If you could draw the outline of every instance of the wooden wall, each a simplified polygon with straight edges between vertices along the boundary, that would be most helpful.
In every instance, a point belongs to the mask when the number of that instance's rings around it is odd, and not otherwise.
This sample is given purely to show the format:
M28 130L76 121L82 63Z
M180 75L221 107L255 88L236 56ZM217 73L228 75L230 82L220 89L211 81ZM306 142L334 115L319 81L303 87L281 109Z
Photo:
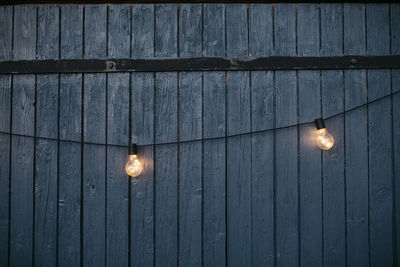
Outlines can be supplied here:
M1 266L272 266L400 266L400 94L390 97L325 121L336 142L332 150L323 152L316 147L311 137L314 129L312 124L229 138L224 136L292 125L334 115L400 90L400 71L387 69L369 70L195 72L22 75L0 75L0 258ZM136 5L88 5L0 6L0 60L101 58L196 57L207 56L250 57L278 55L293 56L385 55L400 54L400 4L394 4L170 4ZM140 145L197 139L220 136L220 139L176 144L138 147L145 170L139 178L128 178L124 171L129 138Z

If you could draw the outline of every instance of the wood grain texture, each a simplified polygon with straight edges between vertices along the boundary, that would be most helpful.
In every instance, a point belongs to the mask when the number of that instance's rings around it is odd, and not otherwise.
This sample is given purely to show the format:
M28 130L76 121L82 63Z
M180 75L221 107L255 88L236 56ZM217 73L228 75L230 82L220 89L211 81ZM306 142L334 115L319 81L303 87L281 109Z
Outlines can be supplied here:
M155 7L155 34L154 38L155 46L155 57L174 57L178 56L178 45L177 41L178 29L178 25L177 21L178 11L177 5L157 4Z
M249 72L228 72L227 77L228 81L227 88L227 131L228 135L243 133L250 131L251 123L250 116L251 112L250 107L250 88L249 83L250 81Z
M10 132L11 110L11 105L12 101L11 96L11 75L0 75L0 131L6 132Z
M202 13L201 4L183 4L179 9L179 57L198 57L202 55Z
M34 218L33 213L34 207L33 203L34 195L34 142L33 138L13 136L12 140L11 159L11 186L10 219L10 257L9 262L10 266L33 266L32 258L34 249L33 244L33 222Z
M369 190L370 200L369 204L370 228L370 262L371 266L378 266L382 265L387 266L393 265L393 232L392 223L393 201L393 184L392 141L390 132L392 127L391 122L391 100L388 98L379 102L368 105L368 123L369 145Z
M84 145L83 162L83 223L82 227L83 231L82 264L89 266L105 266L106 264L106 208L106 172L105 168L106 160L106 148L103 146L86 144L88 145Z
M389 17L390 19L389 10L389 4L367 4L366 7L366 20L367 42L367 54L372 55L390 55L390 26Z
M294 4L283 4L279 3L274 6L274 29L275 51L275 55L280 56L293 56L297 54L296 47L296 12Z
M34 136L35 118L35 75L15 75L13 79L13 83L12 116L12 132L18 134L30 135Z
M83 122L84 140L89 142L104 143L106 142L106 96L106 74L86 74L84 81L84 111Z
M297 46L299 56L319 56L320 46L320 9L318 4L299 4L297 7Z
M107 107L107 141L109 144L124 145L128 144L129 140L129 85L130 79L129 74L122 73L120 74L108 74Z
M56 141L38 140L36 142L35 178L34 193L35 197L34 240L34 266L52 266L56 265L57 259L57 204L58 171L57 156L58 144Z
M107 24L108 42L107 46L108 52L108 58L129 58L131 50L130 43L131 35L131 5L123 5L110 5L108 8L108 26Z
M231 4L226 4L226 42L227 56L232 56L236 57L243 56L248 56L249 52L248 47L248 29L247 6L244 4L237 4L239 5Z
M225 38L225 5L221 4L203 4L203 36L204 56L221 56L225 55L225 49L226 45Z
M81 159L81 145L67 142L60 142L59 147L59 189L58 212L58 262L59 266L75 266L80 265L81 259L81 212L82 208L81 189L81 170L82 166Z
M143 165L143 173L137 178L130 179L131 187L131 225L130 223L131 231L131 266L154 266L154 250L155 246L154 233L154 223L155 217L154 202L155 198L154 191L154 147L139 147L139 151L140 159Z
M253 4L249 7L250 31L250 56L272 56L274 47L274 35L273 31L274 27L273 22L273 8L271 4Z
M131 53L132 57L137 58L146 58L154 56L154 18L154 5L134 4L132 12L132 38Z
M129 226L129 206L128 208L129 198L128 189L129 183L129 179L125 172L125 168L127 149L123 147L115 147L109 146L107 149L107 171L106 178L107 187L106 208L107 212L106 217L106 266L129 266L129 252L128 248L129 244L129 234L128 230Z
M53 138L58 138L58 110L59 102L58 104L59 82L59 75L53 74L55 75L39 75L37 76L36 117L36 135L40 137Z
M10 221L9 212L9 207L10 203L9 198L11 193L10 190L10 143L11 139L9 135L5 134L0 134L0 204L0 264L8 267L9 259L9 225Z
M82 132L82 80L82 74L64 74L60 76L60 87L59 120L59 129L60 139L66 140L79 141L81 140Z
M60 45L60 52L61 58L71 59L74 58L82 58L83 54L83 16L83 6L79 5L61 5L61 15L60 22L61 20Z
M273 79L274 71L256 71L251 73L251 105L252 131L271 129L274 127L274 90Z
M45 6L39 6L37 10L37 59L55 59L59 58L59 34L60 36L59 25L60 20L59 17L59 5L47 5Z
M338 3L336 4L322 4L320 9L321 17L320 28L321 26L321 38L320 36L321 44L321 55L332 56L338 56L342 55L343 49L343 6Z
M204 134L203 132L205 138L214 137L221 137L225 135L225 126L226 122L225 117L225 72L204 72L203 76L204 82L203 91L204 96L203 111L203 126Z
M275 71L275 88L276 122L276 127L280 127L292 125L297 122L297 109L293 108L297 105L297 79L295 71Z
M13 49L13 60L21 60L36 59L36 34L37 10L37 6L15 6L14 9Z
M400 222L398 218L400 218L400 185L399 181L400 173L400 139L398 138L400 131L400 95L398 94L393 96L392 103L392 119L393 127L392 131L393 139L393 150L394 174L394 215L396 220L395 223L395 236L393 236L395 243L394 242L395 248L395 259L398 263L399 258L398 256L400 252L400 234L398 229L400 229Z
M107 5L87 5L83 8L85 13L84 16L85 19L84 24L84 58L107 58L107 20L105 19L107 16Z
M12 38L13 30L12 26L13 22L13 6L4 6L0 7L0 37L1 35L0 42L0 60L10 60L12 57L12 51L13 53L12 44Z

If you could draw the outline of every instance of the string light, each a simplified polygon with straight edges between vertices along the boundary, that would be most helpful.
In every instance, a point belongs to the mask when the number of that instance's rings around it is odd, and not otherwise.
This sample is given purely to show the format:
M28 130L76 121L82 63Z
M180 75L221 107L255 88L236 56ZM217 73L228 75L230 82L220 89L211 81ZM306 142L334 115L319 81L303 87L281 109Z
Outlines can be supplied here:
M316 118L315 122L317 130L317 145L323 150L328 150L332 148L334 144L334 140L333 136L329 134L327 130L323 119L321 118L317 119Z
M130 144L129 147L129 151L128 162L126 163L125 170L128 175L132 177L136 177L140 175L142 173L143 169L143 167L141 163L138 158L137 153L137 145L135 144Z

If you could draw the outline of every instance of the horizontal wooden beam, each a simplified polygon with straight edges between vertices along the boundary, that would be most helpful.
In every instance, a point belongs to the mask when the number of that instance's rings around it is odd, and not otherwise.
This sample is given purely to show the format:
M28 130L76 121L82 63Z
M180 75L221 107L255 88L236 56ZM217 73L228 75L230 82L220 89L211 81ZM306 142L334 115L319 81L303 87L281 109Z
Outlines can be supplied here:
M77 59L55 60L38 60L16 61L0 61L0 74L33 74L56 73L97 73L120 72L158 72L181 71L235 71L268 70L315 70L338 69L379 69L400 68L400 55L394 56L353 56L331 57L286 57L276 56L270 57L226 58L212 57L190 58L162 58L140 59Z

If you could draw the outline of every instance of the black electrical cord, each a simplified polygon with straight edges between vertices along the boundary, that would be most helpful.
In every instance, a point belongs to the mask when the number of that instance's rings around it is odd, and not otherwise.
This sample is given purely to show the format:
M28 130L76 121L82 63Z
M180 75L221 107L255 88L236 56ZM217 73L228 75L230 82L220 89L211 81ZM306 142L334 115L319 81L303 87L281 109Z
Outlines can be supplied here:
M161 145L172 145L188 143L200 141L204 141L215 140L234 137L242 136L251 134L255 134L268 132L295 127L311 124L315 124L315 120L301 123L280 127L273 128L262 130L252 131L230 135L214 137L196 139L180 141L169 142L149 144L137 144L137 146L141 147ZM103 143L85 142L69 140L65 140L57 138L51 138L26 135L11 133L3 131L0 131L0 134L3 134L21 137L29 137L37 139L63 142L83 144L96 145L100 145L116 147L129 147L129 145L105 144ZM391 97L400 93L400 91L391 93L371 101L344 111L330 116L322 119L324 120L328 120L338 116L343 115L350 112L360 108L368 106L370 104L377 102L386 98Z

